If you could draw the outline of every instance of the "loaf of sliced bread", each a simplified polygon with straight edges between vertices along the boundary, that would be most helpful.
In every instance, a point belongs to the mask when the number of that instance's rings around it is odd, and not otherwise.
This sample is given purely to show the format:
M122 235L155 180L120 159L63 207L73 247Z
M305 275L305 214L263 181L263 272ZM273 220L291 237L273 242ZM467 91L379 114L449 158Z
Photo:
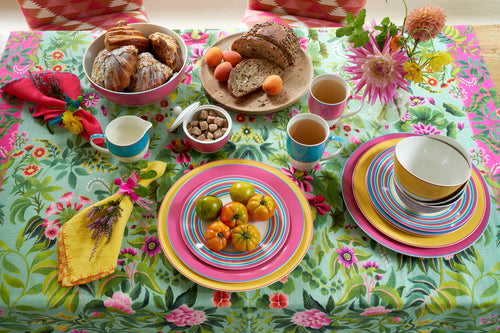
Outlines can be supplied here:
M300 50L300 45L298 37L290 27L275 22L269 21L270 22L265 22L254 25L246 34L248 36L254 36L265 40L277 46L284 54L288 60L288 65L293 65L298 57L298 53Z
M237 52L244 57L249 58L265 58L275 63L279 66L284 69L288 66L295 64L297 58L300 50L300 45L298 37L290 27L274 22L266 22L257 24L232 43L231 49Z
M283 75L284 70L273 62L263 58L250 58L244 60L234 67L229 75L228 84L228 90L231 95L232 96L237 98L248 94L262 87L264 81L268 76L273 74L281 76Z
M284 69L290 64L288 59L281 49L272 43L261 38L253 36L243 36L235 40L232 44L231 49L239 53L242 57L247 58L263 58L273 62L279 66Z

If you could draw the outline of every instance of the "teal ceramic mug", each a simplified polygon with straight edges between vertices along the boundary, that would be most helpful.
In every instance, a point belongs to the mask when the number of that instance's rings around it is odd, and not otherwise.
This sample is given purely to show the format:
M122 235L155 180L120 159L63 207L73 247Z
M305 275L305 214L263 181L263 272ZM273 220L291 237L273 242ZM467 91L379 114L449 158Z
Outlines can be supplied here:
M330 135L330 130L328 124L321 116L308 113L306 114L299 114L295 116L288 122L286 144L287 150L291 164L296 170L305 171L313 168L318 162L330 159L339 155L343 149L344 141L341 137ZM329 142L336 142L340 143L340 148L324 156L325 151Z

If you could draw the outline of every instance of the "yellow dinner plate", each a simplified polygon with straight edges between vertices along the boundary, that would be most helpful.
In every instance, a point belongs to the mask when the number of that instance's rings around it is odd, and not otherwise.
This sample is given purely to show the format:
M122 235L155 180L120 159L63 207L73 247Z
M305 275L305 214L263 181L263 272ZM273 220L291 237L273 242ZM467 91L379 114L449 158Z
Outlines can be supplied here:
M262 163L248 160L231 159L212 162L196 168L179 179L170 189L166 195L159 210L158 221L158 233L163 250L169 260L176 269L188 278L199 284L212 289L230 291L243 291L261 288L277 281L285 276L299 264L309 247L312 236L312 216L309 204L301 190L285 175L278 170ZM290 254L289 260L271 272L262 272L262 276L257 276L248 280L236 282L222 281L203 274L194 270L191 266L200 267L199 262L186 262L182 259L190 250L181 248L177 249L173 246L171 237L178 236L169 234L168 230L176 220L167 221L169 213L176 212L182 204L179 199L173 200L180 192L183 186L190 186L199 179L207 176L207 174L219 167L237 169L244 169L254 175L259 173L257 169L268 176L261 180L265 182L279 182L281 187L285 187L292 194L296 197L298 207L288 207L297 213L291 215L292 229L290 233L294 233L293 222L304 224L296 230L302 231L302 236L297 242L298 244L294 252ZM295 218L302 214L304 218L299 221ZM226 270L229 277L234 270ZM278 185L269 183L269 187ZM290 200L285 196L288 205ZM256 267L251 270L260 269ZM196 258L192 260L201 260ZM174 243L178 241L174 239Z
M476 186L477 208L470 220L464 226L457 230L447 234L427 237L406 232L396 227L385 219L375 208L371 203L365 180L368 169L373 160L382 152L386 149L395 145L401 138L384 141L368 149L360 158L355 168L353 175L353 191L358 205L360 209L369 222L381 232L394 239L402 243L416 247L427 248L437 248L451 245L461 241L469 236L479 226L486 208L484 192L477 188L481 183L476 172L472 172L472 180Z

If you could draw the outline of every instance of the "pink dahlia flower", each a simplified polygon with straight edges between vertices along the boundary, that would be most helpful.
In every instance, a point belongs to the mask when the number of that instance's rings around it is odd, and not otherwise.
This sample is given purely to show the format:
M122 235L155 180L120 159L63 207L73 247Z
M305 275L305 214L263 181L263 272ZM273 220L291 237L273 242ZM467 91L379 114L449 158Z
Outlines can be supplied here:
M391 39L387 38L382 50L380 50L373 34L370 34L369 42L364 47L349 47L348 61L354 65L344 68L347 73L354 76L349 79L356 82L355 94L359 92L363 87L366 87L362 97L364 98L368 96L368 102L373 105L378 98L381 103L393 103L397 95L396 88L401 88L407 91L408 81L403 77L407 74L403 69L403 63L409 60L405 53L401 51L395 51L391 49L390 44Z
M180 307L172 311L172 314L165 316L166 320L173 323L178 326L192 326L196 325L201 324L206 321L207 318L205 313L202 311L192 309L185 305L181 305Z
M384 315L391 312L391 310L385 309L385 308L381 306L376 306L378 307L374 307L366 309L362 314L361 312L361 316L365 316L370 317Z
M122 292L115 292L112 297L113 298L109 298L105 301L104 302L104 306L108 308L108 310L111 309L115 309L124 313L129 314L134 314L135 312L131 307L132 301L129 295Z
M295 324L316 329L318 329L328 325L331 323L331 319L326 316L328 315L317 309L312 309L307 311L299 312L295 313L291 319Z
M423 42L427 41L431 38L435 38L441 32L445 25L446 15L443 9L437 6L429 5L416 9L409 13L406 20L405 27L411 37L419 41Z

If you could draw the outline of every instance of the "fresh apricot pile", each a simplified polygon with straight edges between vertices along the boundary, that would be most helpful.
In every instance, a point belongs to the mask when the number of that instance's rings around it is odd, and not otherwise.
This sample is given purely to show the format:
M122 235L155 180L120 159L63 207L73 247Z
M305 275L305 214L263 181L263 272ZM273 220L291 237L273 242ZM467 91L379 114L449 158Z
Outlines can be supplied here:
M241 55L234 51L227 51L223 52L220 48L213 46L206 53L204 58L206 64L210 67L215 67L214 76L218 81L223 82L227 82L231 71L242 59Z

